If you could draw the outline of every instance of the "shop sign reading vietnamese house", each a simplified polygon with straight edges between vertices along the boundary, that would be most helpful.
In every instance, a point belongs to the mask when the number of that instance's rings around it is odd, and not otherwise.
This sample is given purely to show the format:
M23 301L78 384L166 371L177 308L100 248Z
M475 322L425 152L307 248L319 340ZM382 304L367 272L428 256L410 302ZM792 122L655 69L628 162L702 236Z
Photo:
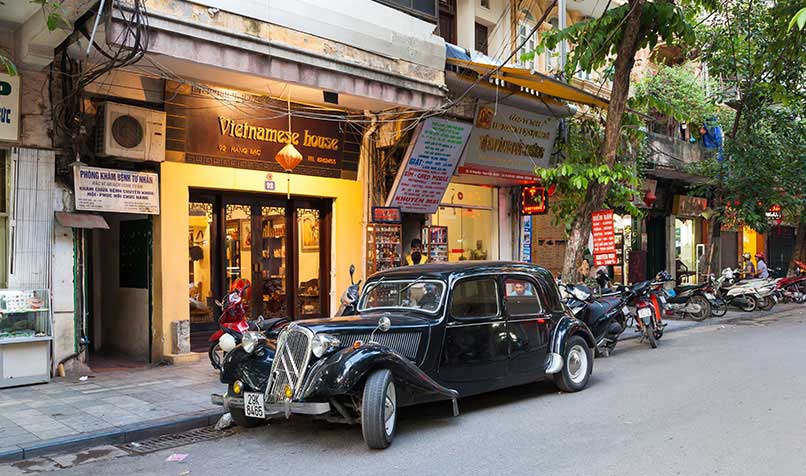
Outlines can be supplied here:
M293 116L290 131L285 102L241 92L198 88L168 82L166 94L172 101L166 101L167 127L166 148L169 154L178 154L180 159L189 163L282 172L282 167L274 160L277 153L289 142L304 156L302 162L294 169L294 173L352 179L356 179L360 146L360 131L344 122L344 113L309 109L292 103ZM304 113L320 115L322 119L303 117Z
M475 126L472 133L462 162L458 170L460 174L476 175L520 181L532 181L536 180L535 167L548 167L558 127L558 119L529 112L512 107L499 104L497 106L487 105L479 107L476 113Z

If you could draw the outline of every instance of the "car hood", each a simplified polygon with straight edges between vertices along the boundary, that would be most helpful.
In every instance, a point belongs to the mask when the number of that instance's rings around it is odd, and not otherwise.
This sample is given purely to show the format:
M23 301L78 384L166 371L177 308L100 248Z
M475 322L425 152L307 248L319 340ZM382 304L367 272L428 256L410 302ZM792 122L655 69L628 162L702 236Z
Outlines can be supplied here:
M296 321L297 325L305 327L316 333L332 333L342 331L372 331L377 327L378 321L383 315L390 318L392 325L390 331L426 327L436 322L437 318L427 318L416 313L394 312L367 312L357 315Z

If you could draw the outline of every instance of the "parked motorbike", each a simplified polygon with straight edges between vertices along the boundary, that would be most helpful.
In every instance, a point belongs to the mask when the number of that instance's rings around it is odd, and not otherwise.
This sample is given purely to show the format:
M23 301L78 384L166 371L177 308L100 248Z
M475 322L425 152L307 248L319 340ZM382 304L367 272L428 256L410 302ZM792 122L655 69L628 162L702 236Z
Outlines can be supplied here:
M223 302L216 300L215 303L222 309L218 321L219 329L209 337L208 357L214 369L220 370L224 356L242 342L243 336L248 331L259 331L267 335L278 332L281 327L290 321L283 317L268 319L259 316L257 320L249 321L247 317L246 297L250 284L246 283L239 286L235 286L233 290L225 296Z
M736 276L738 276L738 271L730 268L725 268L722 272L720 278L715 282L714 287L720 297L729 305L733 305L747 312L751 312L757 309L762 300L762 296L756 288L751 280L747 280L743 282L736 281Z
M642 334L642 341L646 340L653 349L657 347L657 341L661 339L667 324L662 321L665 299L662 292L655 289L652 281L645 281L631 286L631 290L634 295L633 304L636 310L635 314L627 324L631 324L633 320L636 326L636 330Z
M357 309L356 307L360 296L359 291L361 280L357 283L354 282L354 278L355 266L351 264L349 270L351 285L345 290L340 299L340 306L337 312L336 316L348 316L357 314Z
M684 318L689 318L695 321L701 321L709 317L712 313L712 301L716 300L716 296L710 293L708 282L697 284L675 286L675 282L667 271L662 271L656 275L656 279L653 285L653 292L662 293L665 304L664 308L666 316L676 316Z
M776 279L776 289L779 291L781 299L785 302L792 302L801 303L806 302L806 264L799 261L795 261L796 269L794 275L787 277Z
M592 333L596 342L596 355L608 356L616 346L619 337L626 327L626 323L630 313L627 305L632 296L627 290L619 295L609 296L596 298L588 287L583 284L568 284L561 287L567 297L565 303L575 316L586 324Z

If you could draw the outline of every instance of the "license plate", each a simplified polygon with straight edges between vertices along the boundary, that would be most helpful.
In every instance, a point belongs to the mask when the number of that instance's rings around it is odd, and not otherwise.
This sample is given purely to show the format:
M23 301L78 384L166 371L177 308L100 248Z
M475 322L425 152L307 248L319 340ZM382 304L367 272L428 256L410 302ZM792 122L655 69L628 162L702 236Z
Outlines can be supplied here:
M639 317L643 319L643 318L647 318L651 316L652 312L650 308L645 307L644 308L640 308L637 312Z
M715 300L715 296L712 294L708 293L704 293L705 297L709 300Z
M659 295L659 302L663 305L665 306L667 303L666 297L663 295Z
M245 416L249 417L265 419L264 396L262 393L258 393L244 392L244 412Z
M630 314L629 310L627 306L623 306L622 311L622 312L625 317L630 315Z

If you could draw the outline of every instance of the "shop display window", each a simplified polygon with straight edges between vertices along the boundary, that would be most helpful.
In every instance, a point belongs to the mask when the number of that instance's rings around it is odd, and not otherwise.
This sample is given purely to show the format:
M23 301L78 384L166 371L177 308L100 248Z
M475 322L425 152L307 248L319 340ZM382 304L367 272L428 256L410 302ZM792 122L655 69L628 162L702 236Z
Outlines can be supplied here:
M440 206L436 213L431 216L431 225L443 227L447 230L447 260L451 262L469 260L485 260L498 259L496 245L498 228L496 202L496 189L487 187L458 184L451 184L445 192Z

